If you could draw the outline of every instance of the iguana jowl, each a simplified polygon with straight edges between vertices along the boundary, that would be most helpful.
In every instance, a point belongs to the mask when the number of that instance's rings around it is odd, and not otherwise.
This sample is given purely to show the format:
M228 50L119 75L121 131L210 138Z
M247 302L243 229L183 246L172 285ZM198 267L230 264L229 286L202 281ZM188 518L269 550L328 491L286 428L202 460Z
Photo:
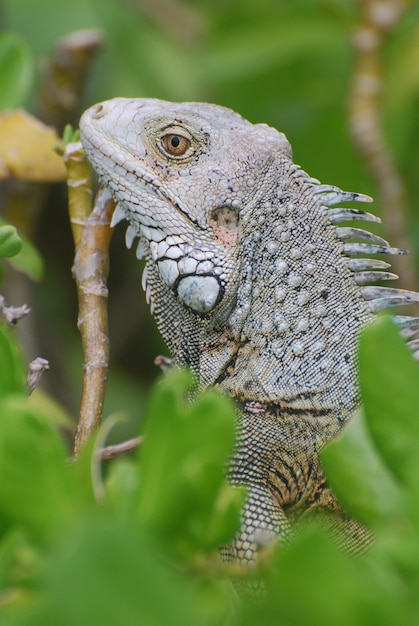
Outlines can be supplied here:
M369 285L377 281L397 278L383 261L367 258L378 253L401 254L379 237L367 231L342 224L354 220L378 222L378 217L354 208L330 208L348 201L369 202L371 198L317 182L293 163L290 145L283 134L263 124L253 125L228 108L202 103L176 104L157 100L118 98L96 105L83 114L80 124L82 142L91 163L118 202L112 223L128 219L127 246L138 237L137 257L146 259L143 283L153 315L176 363L189 365L198 376L202 388L212 384L237 399L240 409L238 441L230 467L230 481L249 487L240 535L223 552L226 559L251 560L261 545L277 536L288 537L291 522L302 515L315 514L328 521L328 511L336 511L329 524L342 536L348 549L360 549L367 539L366 531L345 515L325 482L317 455L323 445L338 434L357 406L356 348L361 327L373 320L376 312L393 305L419 301L418 293ZM406 335L418 329L418 318L395 316Z

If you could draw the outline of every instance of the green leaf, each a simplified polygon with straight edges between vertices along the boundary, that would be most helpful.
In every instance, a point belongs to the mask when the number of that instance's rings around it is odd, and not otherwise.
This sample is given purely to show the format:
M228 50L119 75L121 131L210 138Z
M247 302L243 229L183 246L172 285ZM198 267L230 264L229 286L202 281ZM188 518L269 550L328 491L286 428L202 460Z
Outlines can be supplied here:
M72 432L75 426L74 417L48 393L40 387L37 387L28 398L28 404L35 410L45 416L53 426L62 428Z
M241 519L241 513L245 500L247 492L246 488L238 488L224 483L220 489L213 503L211 512L201 532L203 533L203 545L209 549L218 547L228 542L233 537L240 527Z
M16 596L22 599L23 586L27 584L34 575L38 575L41 565L42 558L39 550L31 543L27 534L19 526L15 526L10 531L5 534L0 543L0 598L4 601L3 593L7 598L8 592L12 598Z
M149 537L142 534L130 524L122 524L110 517L93 516L90 520L86 520L82 527L66 537L61 537L61 544L52 556L43 587L44 595L43 607L21 624L41 624L45 626L72 626L76 624L95 626L112 626L116 624L150 626L169 624L173 626L209 626L204 609L198 603L198 597L191 584L176 577L158 556Z
M44 269L44 266L42 258L35 246L25 237L21 237L22 241L22 248L18 254L7 260L13 268L26 274L30 278L35 281L39 281L42 277Z
M172 543L183 548L199 545L203 549L215 549L214 541L227 534L223 531L222 510L229 530L235 525L231 523L231 509L237 502L237 494L230 491L232 502L228 505L220 503L217 514L213 511L225 481L225 465L230 454L234 439L233 407L228 399L211 390L202 393L192 405L185 400L191 378L184 372L173 372L162 385L155 389L151 399L144 443L141 453L142 460L140 472L139 511L142 520Z
M19 253L22 248L22 240L18 235L15 227L7 224L7 225L0 226L0 257L9 257L14 256Z
M0 399L4 397L8 394L23 394L25 390L26 378L23 357L15 335L4 323L0 323Z
M121 515L128 519L135 517L135 510L136 496L138 492L138 468L131 458L122 458L116 460L112 463L107 476L106 485L107 502L110 503L114 511L119 515Z
M0 109L11 108L15 108L21 106L24 102L32 85L34 70L32 55L26 43L15 34L8 33L0 34Z
M406 484L419 484L419 456L417 452L417 443L419 439L419 367L413 358L390 318L384 317L365 329L361 336L359 357L360 371L360 386L366 421L374 442L385 462L395 475Z
M78 129L73 129L73 127L69 124L67 124L64 129L63 134L63 143L66 145L73 142L77 142L80 141L80 130Z
M33 281L38 281L42 278L43 270L43 261L41 256L35 246L24 236L19 236L21 243L21 248L12 258L8 258L8 261L16 270L21 271L28 275ZM4 219L0 218L0 233L4 227L13 228Z
M308 528L286 548L278 551L278 555L272 565L273 572L268 585L268 596L266 600L256 605L251 605L245 612L247 618L242 621L242 626L273 626L277 624L325 626L362 626L404 624L410 623L406 608L406 600L399 588L392 585L393 578L378 571L373 573L366 567L362 559L348 559L319 528L313 526Z
M19 524L40 536L46 536L58 523L62 523L71 518L74 511L75 498L74 485L67 466L66 451L60 436L43 416L29 407L24 397L9 396L0 402L0 519L3 525Z
M321 459L327 475L328 481L337 497L351 515L368 526L378 527L396 523L405 513L406 504L400 486L391 473L375 448L365 424L362 413L358 412L344 430L342 436L328 444L321 454Z

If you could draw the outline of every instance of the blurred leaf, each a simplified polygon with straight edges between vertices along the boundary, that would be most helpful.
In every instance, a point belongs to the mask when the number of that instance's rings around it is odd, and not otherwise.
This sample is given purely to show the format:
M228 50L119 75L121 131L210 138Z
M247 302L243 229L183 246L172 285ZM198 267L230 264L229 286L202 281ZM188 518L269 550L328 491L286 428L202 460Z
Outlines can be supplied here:
M404 33L404 37L399 43L393 56L393 63L390 62L387 75L385 100L390 113L399 114L403 107L407 104L415 100L419 92L419 73L417 70L419 62L419 25L416 23L410 31Z
M189 405L185 399L191 379L185 372L173 372L152 394L146 426L144 443L141 450L141 460L139 499L139 514L148 527L152 528L185 548L198 545L203 549L215 549L220 536L226 537L222 528L226 519L229 530L233 530L231 507L238 506L237 492L230 491L231 505L222 504L212 518L214 506L224 485L224 469L234 441L233 408L229 400L210 390L201 394L193 404ZM208 534L208 523L212 528Z
M9 396L0 402L0 518L8 523L27 527L38 535L45 536L58 522L62 523L69 518L74 510L75 497L74 486L68 471L65 448L59 434L51 426L46 418L28 406L25 397Z
M375 448L367 429L362 413L358 412L345 428L343 434L337 439L328 444L321 454L321 459L331 486L338 499L351 514L362 523L372 527L386 526L402 517L405 512L406 505L403 494L398 484Z
M109 471L106 482L106 488L107 500L111 505L116 514L124 516L126 519L135 518L135 514L136 496L138 492L138 483L139 475L137 464L130 458L121 458L112 462Z
M95 509L97 505L97 501L95 495L93 487L92 466L96 459L92 457L95 454L96 436L93 436L82 449L77 458L72 457L68 465L69 472L76 485L77 495L84 508L84 513Z
M55 130L21 109L7 110L0 114L0 179L12 177L25 181L48 182L58 182L66 179L66 170L62 159L53 149L61 141Z
M235 534L240 526L242 508L244 504L247 492L245 488L238 488L224 483L220 489L218 494L214 501L208 520L203 529L204 537L203 545L209 549L218 547L228 542Z
M80 140L80 130L78 129L73 129L73 127L69 124L67 124L64 129L63 134L63 141L64 145L66 145L73 142L79 142Z
M34 576L38 576L43 564L43 558L38 548L33 545L30 541L27 533L24 532L20 526L14 527L2 537L0 544L0 608L16 599L20 603L28 599L28 589L24 587L30 587L30 582ZM0 609L0 616L2 612Z
M386 463L393 473L406 484L419 485L419 457L417 453L417 443L419 439L419 367L399 334L398 330L389 317L383 317L366 328L361 335L359 357L361 393L367 424L375 444Z
M15 337L10 329L6 327L4 323L0 323L0 399L4 398L7 394L24 394L26 383L26 375L24 365L23 356Z
M22 624L41 624L45 626L72 626L76 625L105 626L126 625L157 626L167 624L171 626L200 625L209 625L205 613L198 604L198 599L191 585L180 580L157 558L149 537L142 535L130 524L122 524L111 518L105 519L98 516L86 521L81 529L61 538L61 543L53 554L46 575L44 587L44 607Z
M244 27L230 30L230 35L217 42L217 47L204 65L204 69L211 75L216 74L217 81L229 80L233 76L235 81L242 76L249 78L256 74L263 72L275 65L285 65L296 58L312 55L326 55L341 47L341 34L334 23L325 19L319 14L305 19L301 14L298 19L281 20L281 17L274 19L269 24L265 21L248 24Z
M22 240L18 235L15 227L8 224L0 226L0 257L8 257L15 256L22 248Z
M0 109L20 107L24 102L32 84L34 71L32 55L29 48L25 42L15 34L7 33L0 33Z
M245 612L246 618L241 622L241 626L251 626L256 623L260 626L275 626L279 624L298 626L309 624L315 626L374 626L392 626L396 624L408 624L411 617L406 609L403 595L398 593L399 589L394 587L392 577L372 575L363 565L362 559L356 560L345 557L325 534L314 526L307 529L288 547L279 551L273 570L273 575L269 584L270 593L266 600L251 606Z
M72 415L47 392L42 387L37 387L27 399L28 406L40 413L47 419L50 421L51 425L73 431L75 427L75 421Z
M22 248L15 256L7 259L8 263L16 270L23 272L30 278L35 281L39 281L42 277L44 269L44 266L42 258L35 246L24 236L20 236L22 243ZM0 225L3 221L0 218Z

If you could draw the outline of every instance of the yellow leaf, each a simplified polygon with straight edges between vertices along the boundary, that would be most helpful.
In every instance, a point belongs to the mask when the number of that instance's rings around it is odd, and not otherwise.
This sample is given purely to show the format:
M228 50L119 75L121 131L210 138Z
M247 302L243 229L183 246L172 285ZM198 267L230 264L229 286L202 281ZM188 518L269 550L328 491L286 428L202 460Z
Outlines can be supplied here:
M58 182L66 179L66 171L62 158L57 155L53 149L61 141L54 129L46 125L22 109L5 110L0 113L0 180L12 177L27 181L42 182Z

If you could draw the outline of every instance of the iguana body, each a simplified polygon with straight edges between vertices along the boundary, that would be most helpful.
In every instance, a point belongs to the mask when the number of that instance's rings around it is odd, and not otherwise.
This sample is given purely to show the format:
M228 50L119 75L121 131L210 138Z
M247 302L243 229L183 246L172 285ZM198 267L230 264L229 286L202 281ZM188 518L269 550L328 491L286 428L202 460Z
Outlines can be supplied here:
M322 446L341 431L357 406L356 350L360 329L374 319L376 312L390 305L419 301L417 293L364 285L396 276L385 271L389 264L368 258L371 253L402 253L368 231L338 225L351 220L380 221L359 209L329 208L346 201L370 201L368 197L319 184L293 163L290 145L283 134L263 124L253 125L232 111L219 106L194 103L176 104L150 99L119 99L99 104L86 111L80 122L82 141L90 161L119 204L113 220L128 219L127 245L139 236L137 256L147 258L143 283L154 317L176 363L189 365L199 378L201 387L212 385L235 397L240 408L238 441L231 464L230 481L249 487L240 536L223 551L226 559L251 560L259 548L277 536L288 537L291 522L303 514L318 514L327 522L329 510L337 512L330 526L344 536L347 549L361 548L368 535L356 522L347 518L325 482L317 455ZM396 318L406 328L415 327L415 318Z

